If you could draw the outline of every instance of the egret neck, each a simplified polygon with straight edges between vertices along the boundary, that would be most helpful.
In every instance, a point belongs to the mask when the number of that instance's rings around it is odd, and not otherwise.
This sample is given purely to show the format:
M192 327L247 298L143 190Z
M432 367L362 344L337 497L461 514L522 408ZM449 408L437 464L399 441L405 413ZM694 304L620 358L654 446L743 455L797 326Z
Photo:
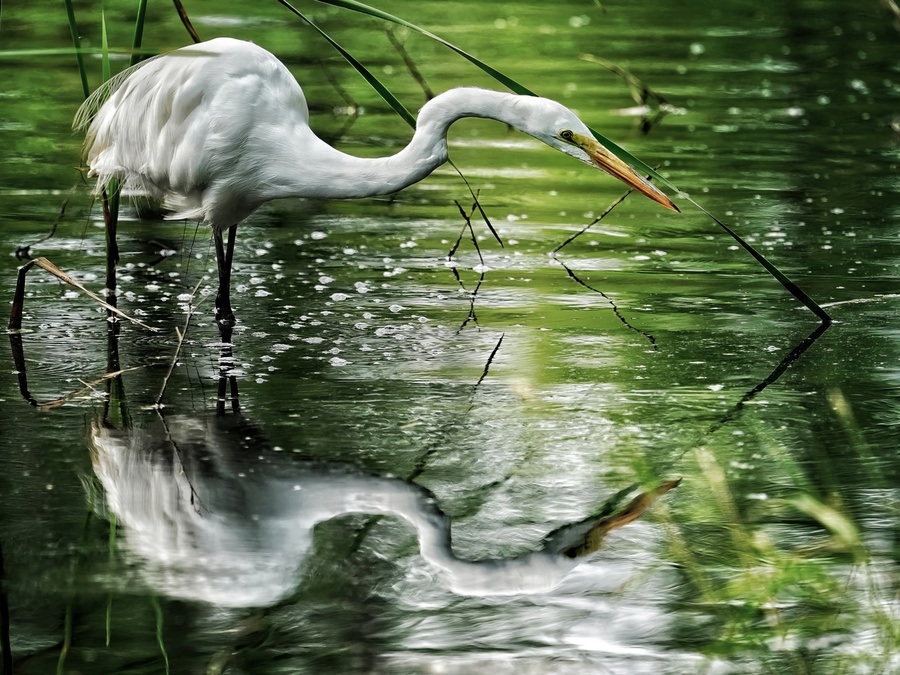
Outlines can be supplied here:
M341 152L321 140L305 125L298 124L294 135L284 139L285 149L283 158L272 158L281 164L286 158L291 165L272 172L273 183L265 194L265 199L300 196L327 199L357 198L394 193L425 178L448 159L447 132L450 125L457 120L466 117L491 118L520 129L523 125L521 108L516 103L520 96L476 88L456 88L443 93L426 103L419 113L415 133L409 144L395 155L379 158L361 158ZM310 174L317 175L315 194L310 194Z

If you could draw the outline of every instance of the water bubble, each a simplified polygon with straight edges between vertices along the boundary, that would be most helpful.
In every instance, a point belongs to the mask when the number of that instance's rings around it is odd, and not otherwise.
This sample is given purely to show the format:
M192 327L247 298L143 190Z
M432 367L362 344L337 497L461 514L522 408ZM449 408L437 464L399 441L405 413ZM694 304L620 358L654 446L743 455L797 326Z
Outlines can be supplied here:
M589 16L585 15L579 15L575 16L571 16L569 20L569 25L573 28L580 28L589 25L591 20Z
M700 55L705 52L705 48L703 44L694 42L690 45L689 50L692 55Z

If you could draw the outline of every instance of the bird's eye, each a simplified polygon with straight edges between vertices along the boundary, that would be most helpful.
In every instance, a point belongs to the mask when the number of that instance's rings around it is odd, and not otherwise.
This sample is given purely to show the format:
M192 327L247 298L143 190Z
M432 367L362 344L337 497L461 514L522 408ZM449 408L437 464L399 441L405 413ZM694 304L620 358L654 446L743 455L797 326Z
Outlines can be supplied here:
M566 129L564 129L559 132L560 139L571 142L573 139L573 131Z

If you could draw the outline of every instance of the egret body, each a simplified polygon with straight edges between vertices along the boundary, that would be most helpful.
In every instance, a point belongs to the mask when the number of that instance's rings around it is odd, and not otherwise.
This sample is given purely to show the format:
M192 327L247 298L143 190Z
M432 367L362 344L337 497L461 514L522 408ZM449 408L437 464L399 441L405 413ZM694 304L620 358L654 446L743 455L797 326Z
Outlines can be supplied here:
M115 177L124 190L149 196L170 212L169 219L198 219L213 227L219 276L217 319L226 325L235 322L230 303L230 273L236 226L266 201L291 197L326 199L359 198L393 193L424 178L448 160L447 129L455 121L464 117L490 118L508 124L558 150L605 171L664 206L678 211L666 196L595 140L587 126L569 109L549 99L496 92L477 88L456 88L434 97L421 109L412 141L396 155L382 158L358 158L334 149L312 133L305 96L294 77L274 55L251 43L228 38L217 38L151 59L126 72L94 93L76 114L75 127L87 127L84 152L91 176L97 177L98 193ZM223 230L229 230L227 242L223 243Z

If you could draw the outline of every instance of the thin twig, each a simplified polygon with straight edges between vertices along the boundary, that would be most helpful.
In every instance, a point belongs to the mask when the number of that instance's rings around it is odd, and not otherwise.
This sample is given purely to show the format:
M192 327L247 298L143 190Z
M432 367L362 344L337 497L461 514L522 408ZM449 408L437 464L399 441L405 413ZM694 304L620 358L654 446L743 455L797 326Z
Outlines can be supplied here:
M169 380L177 363L178 358L192 318L195 312L196 306L192 302L195 295L204 280L202 277L197 283L190 295L188 302L188 311L182 331L176 327L175 329L179 339L167 373L163 380L161 388L154 405L158 408L162 405L162 400ZM201 304L206 298L201 298L197 305Z
M551 251L551 254L557 254L561 249L586 232L605 217L615 208L625 200L628 196L634 192L634 189L629 189L618 198L602 213L587 225L579 231L573 234Z
M37 402L36 400L29 401L38 411L45 412L54 409L63 405L69 401L79 397L88 391L92 392L96 392L95 386L99 384L129 372L143 368L145 366L135 366L130 368L122 369L108 373L94 380L87 382L79 380L84 386L80 389L48 402L44 403Z
M202 41L199 35L193 26L191 21L188 16L187 13L180 0L173 0L174 5L182 23L190 35L195 44L199 43Z
M386 30L387 36L392 45L399 54L411 76L422 89L425 94L427 100L434 98L435 94L428 84L421 72L405 48L405 45L397 38L395 29L389 26Z
M499 235L494 228L490 220L478 199L478 195L473 189L468 181L462 172L452 160L448 160L448 162L460 176L473 199L474 203L482 217L483 221L501 247L504 247L503 242Z
M579 277L567 266L561 260L554 258L565 270L570 278L577 283L591 291L600 294L610 305L615 315L620 321L624 325L629 329L641 335L648 340L653 350L658 351L658 345L656 340L651 334L632 325L621 313L612 298L602 291L588 284Z
M52 238L55 234L61 221L63 220L68 204L78 187L78 183L72 187L61 205L56 218L49 232L39 239L28 244L18 246L15 251L16 258L21 260L30 259L30 248Z
M158 328L152 327L126 314L102 299L97 295L86 288L72 277L61 270L46 258L39 257L31 260L19 269L19 278L10 318L8 326L9 330L20 330L21 326L24 298L24 278L28 271L35 265L55 276L65 283L78 289L87 295L101 306L118 316L153 332L158 332Z
M474 203L471 210L468 215L457 200L454 201L458 209L464 220L464 224L456 241L449 252L447 257L448 261L452 261L453 256L460 246L464 233L468 230L480 262L481 271L475 287L469 294L470 306L469 313L467 317L460 326L457 332L461 332L470 321L477 325L477 318L474 308L476 296L485 278L485 274L484 269L485 265L483 256L471 223L471 217L476 207ZM456 267L452 266L452 272L462 290L469 292L464 283Z
M506 333L502 333L499 339L486 362L482 373L478 380L474 385L474 389L478 388L487 376L490 368L496 355L500 348Z
M330 134L327 140L333 144L343 138L359 118L360 110L360 105L343 86L330 69L324 59L319 61L321 71L337 93L344 100L347 119L336 133Z

